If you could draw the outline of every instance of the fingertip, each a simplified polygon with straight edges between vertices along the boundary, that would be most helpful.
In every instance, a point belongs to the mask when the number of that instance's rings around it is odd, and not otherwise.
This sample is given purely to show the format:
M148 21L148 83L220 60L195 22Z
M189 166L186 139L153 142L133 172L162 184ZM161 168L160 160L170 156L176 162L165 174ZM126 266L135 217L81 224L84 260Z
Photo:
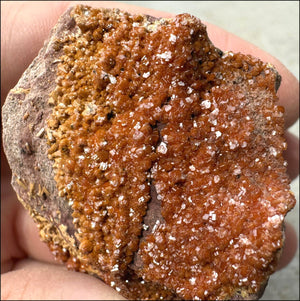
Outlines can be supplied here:
M16 230L17 240L20 247L26 254L30 258L45 262L54 263L59 263L55 259L53 254L51 253L49 248L46 243L41 240L37 226L29 214L22 206L19 211L16 218Z
M1 281L2 286L1 295L2 299L21 300L126 300L112 288L101 281L101 280L87 274L72 271L68 271L65 267L56 265L43 263L32 260L22 260L15 266L15 270L12 271L3 275Z
M285 127L288 128L292 126L299 118L299 80L280 62L275 58L273 64L282 78L280 86L277 93L279 100L279 104L285 108Z
M48 2L38 1L6 1L2 6L1 2L1 32L5 34L1 34L1 74L2 78L1 83L1 102L3 103L8 91L15 85L22 74L36 55L49 35L51 29L55 24L60 14L67 8L68 1L52 1Z
M293 226L290 224L286 222L285 225L285 240L283 249L282 253L277 270L279 270L287 266L293 259L297 251L298 247L298 240L296 232Z
M287 149L284 153L284 156L288 163L287 168L287 172L290 177L292 180L296 178L299 174L299 138L290 132L288 130L285 134L285 138L287 143Z

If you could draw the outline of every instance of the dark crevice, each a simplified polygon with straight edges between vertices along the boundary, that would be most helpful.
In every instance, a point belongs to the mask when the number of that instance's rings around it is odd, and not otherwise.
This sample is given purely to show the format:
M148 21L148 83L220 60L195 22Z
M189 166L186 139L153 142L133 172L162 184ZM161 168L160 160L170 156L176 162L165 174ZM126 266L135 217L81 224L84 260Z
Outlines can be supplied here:
M157 191L155 185L155 179L153 175L152 169L156 161L152 162L152 167L148 171L150 175L149 179L150 185L150 200L148 201L146 214L143 220L143 227L140 239L140 244L145 240L148 235L150 235L158 224L162 224L165 222L163 217L161 213L161 201L159 200ZM155 152L157 147L163 140L161 133L161 131L165 128L166 124L156 120L155 124L150 125L153 131L158 131L159 138L155 146ZM142 269L143 263L137 251L134 255L133 262L130 266L133 270L137 270ZM160 108L167 104L171 102L171 97L169 96L161 103Z
M146 215L145 215L142 223L143 227L140 239L140 245L144 241L147 236L153 232L154 228L157 224L161 224L165 222L163 217L161 213L161 201L159 200L157 191L155 185L155 179L153 176L152 169L156 161L154 161L151 168L148 171L150 175L149 179L150 189L150 200L148 201ZM155 147L155 149L161 143L162 139L161 133L162 129L167 125L156 120L156 124L150 127L154 130L152 131L157 130L159 134L159 138ZM134 270L138 270L142 268L142 261L137 251L134 255L133 262L130 267Z
M140 244L142 243L149 234L151 234L155 226L159 223L161 224L164 223L164 219L162 215L161 214L161 203L157 196L157 192L153 180L151 180L150 185L150 197L151 197L148 203L148 206L146 214L144 217L143 224L143 228L140 239ZM142 269L143 264L142 260L137 251L134 255L133 262L130 266L133 270L138 270Z
M114 111L110 111L107 115L107 120L110 120L115 117L115 115Z

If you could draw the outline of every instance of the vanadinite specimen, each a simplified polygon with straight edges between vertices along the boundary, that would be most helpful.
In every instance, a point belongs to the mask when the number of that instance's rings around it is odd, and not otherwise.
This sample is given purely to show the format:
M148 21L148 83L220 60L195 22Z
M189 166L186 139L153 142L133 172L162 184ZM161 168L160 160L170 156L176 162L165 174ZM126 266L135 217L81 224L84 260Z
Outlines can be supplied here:
M178 15L172 19L156 19L149 16L133 15L117 10L95 9L85 6L78 6L68 10L61 18L44 47L9 95L3 110L4 145L13 173L13 185L20 200L38 224L42 239L48 243L54 254L70 268L98 276L126 297L133 299L254 299L260 296L270 274L275 270L283 243L283 218L296 202L291 192L282 153L285 149L283 108L277 105L276 91L279 87L280 77L272 66L248 55L225 53L214 47L208 39L205 26L196 18L187 14Z

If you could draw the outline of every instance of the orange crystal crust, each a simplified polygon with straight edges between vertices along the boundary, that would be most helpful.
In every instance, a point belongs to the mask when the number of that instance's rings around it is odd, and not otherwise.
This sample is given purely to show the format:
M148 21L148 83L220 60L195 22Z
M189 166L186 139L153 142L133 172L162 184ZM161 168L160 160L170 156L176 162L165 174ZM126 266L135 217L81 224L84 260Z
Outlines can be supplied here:
M283 245L282 224L284 216L294 205L282 153L286 146L283 136L284 127L283 108L276 105L277 99L275 92L277 74L272 67L251 56L222 52L213 46L207 37L206 28L198 19L187 14L179 15L173 19L151 22L144 16L134 16L118 11L112 15L110 10L99 10L84 6L77 6L72 13L80 31L62 42L64 53L58 66L56 88L52 94L53 111L47 123L51 133L49 156L54 162L55 176L60 194L67 199L73 210L73 222L77 230L78 258L83 267L88 266L124 281L131 295L111 284L128 297L145 299L150 298L219 299L230 298L239 290L256 295L276 266L279 252ZM151 188L161 209L158 218L146 224L147 205L153 198ZM134 277L139 284L154 283L146 292L139 288L133 293L128 284Z

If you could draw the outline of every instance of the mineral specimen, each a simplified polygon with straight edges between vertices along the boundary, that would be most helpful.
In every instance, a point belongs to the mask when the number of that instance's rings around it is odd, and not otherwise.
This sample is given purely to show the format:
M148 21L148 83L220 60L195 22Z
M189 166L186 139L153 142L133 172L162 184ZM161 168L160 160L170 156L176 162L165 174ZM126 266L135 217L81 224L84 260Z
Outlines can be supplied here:
M3 109L3 126L4 146L13 174L12 183L22 204L27 208L38 225L42 239L47 242L53 253L70 268L98 276L127 298L134 299L192 299L196 300L255 299L261 295L270 275L275 269L283 244L283 218L296 202L291 192L282 153L287 148L283 136L284 129L283 108L277 105L276 91L281 80L274 67L248 55L219 51L208 39L205 26L196 18L187 14L178 15L172 19L156 19L150 16L134 15L118 10L100 9L80 5L68 10L60 19L37 57L26 71L17 85L9 94Z

